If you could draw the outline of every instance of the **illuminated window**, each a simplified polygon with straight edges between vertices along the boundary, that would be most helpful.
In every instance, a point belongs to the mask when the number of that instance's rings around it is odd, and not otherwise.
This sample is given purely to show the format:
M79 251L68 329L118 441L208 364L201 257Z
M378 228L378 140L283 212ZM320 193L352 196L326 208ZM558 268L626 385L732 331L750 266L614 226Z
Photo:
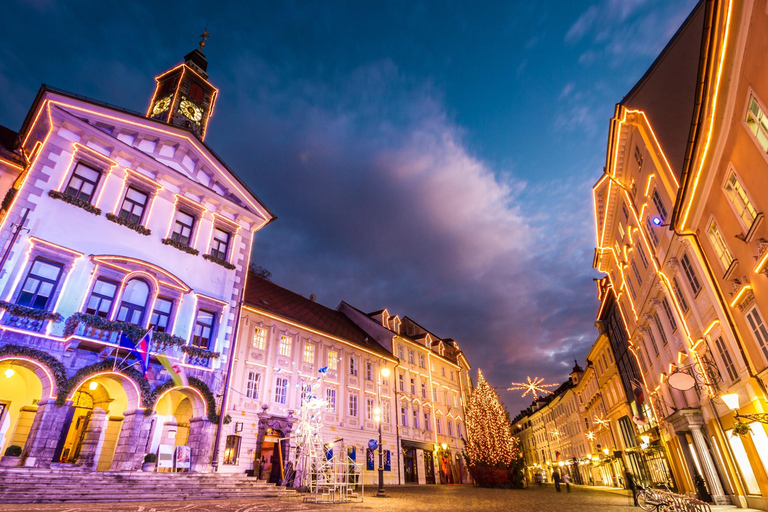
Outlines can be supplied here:
M349 361L349 374L352 376L357 376L358 374L358 363L357 359L353 356L350 356Z
M258 399L260 386L261 374L253 371L249 371L248 373L246 385L246 397L250 399Z
M622 254L621 247L617 239L614 244L614 248L617 260L621 260L622 258Z
M252 341L253 348L259 349L260 350L264 350L266 346L266 330L260 327L254 327L254 331Z
M622 240L625 236L625 230L621 222L619 222L618 225L618 229Z
M338 370L338 363L339 357L337 351L329 348L328 353L328 358L327 365L329 369L334 370Z
M733 261L733 258L727 247L726 243L717 226L714 220L712 220L707 230L708 237L724 269L728 269Z
M157 332L167 332L169 327L170 317L173 305L173 301L169 299L158 297L155 302L151 316L149 326Z
M287 399L288 379L279 377L276 379L275 390L275 402L279 404L285 405L287 403Z
M651 222L649 218L646 222L647 232L654 246L654 247L658 246L658 238L654 230L654 227Z
M358 396L355 394L351 394L349 397L349 415L355 417L357 416L358 412Z
M750 130L755 137L757 142L764 152L768 152L768 121L762 109L759 105L754 97L751 97L746 117L746 122Z
M673 280L673 290L683 312L688 312L688 305L682 293L682 291L676 277L673 277L672 282Z
M642 285L642 279L639 271L634 260L631 263L631 267L638 283L638 285Z
M173 231L171 235L171 239L186 245L190 245L192 232L194 227L195 217L181 210L177 210L175 215Z
M119 217L128 220L137 224L141 223L148 198L147 194L132 187L128 187L119 213Z
M239 454L240 450L241 442L241 437L236 435L227 435L226 441L223 464L230 465L238 465Z
M329 412L336 413L336 390L329 387L326 391L326 410Z
M210 254L215 257L222 260L226 260L227 258L228 251L231 235L230 233L219 228L215 228L214 231Z
M42 310L46 310L49 305L50 299L56 289L62 270L62 265L38 258L36 258L29 271L16 301L16 304Z
M757 215L755 208L752 204L747 195L745 190L734 172L730 171L728 178L724 186L724 190L737 214L747 230L749 230Z
M68 195L85 201L89 203L92 199L101 175L99 171L92 168L82 163L78 163L72 175L64 193Z
M681 260L681 264L692 291L695 297L701 289L698 279L691 263L689 259L688 254L684 254Z
M306 342L304 345L304 354L303 356L304 362L310 363L314 363L315 351L315 345L310 342Z
M142 326L146 307L150 292L149 286L143 281L139 279L131 279L123 289L120 307L117 316L117 320L126 322Z
M730 354L727 347L721 335L715 340L715 344L725 367L728 375L731 381L735 380L737 377L737 373L733 362Z
M674 316L668 302L666 297L662 299L662 306L668 319L671 326L673 332L677 330L677 324Z
M643 160L643 156L641 151L639 147L635 146L634 156L638 165L638 171L642 171Z
M659 216L662 221L665 221L667 217L667 211L661 198L658 192L658 189L654 189L652 196L653 202L657 210Z
M756 306L754 306L745 314L751 329L761 348L765 357L768 358L768 331L765 326L762 318Z
M741 437L733 435L733 430L726 430L725 436L731 446L734 456L736 460L748 492L749 494L760 495L760 489L748 456L742 442Z
M197 313L193 334L192 345L204 349L208 349L212 338L212 334L215 317L215 313L201 309Z
M108 318L116 292L118 284L99 277L95 282L86 307L86 313Z
M279 343L279 355L289 357L291 356L292 348L292 337L287 335L281 335Z

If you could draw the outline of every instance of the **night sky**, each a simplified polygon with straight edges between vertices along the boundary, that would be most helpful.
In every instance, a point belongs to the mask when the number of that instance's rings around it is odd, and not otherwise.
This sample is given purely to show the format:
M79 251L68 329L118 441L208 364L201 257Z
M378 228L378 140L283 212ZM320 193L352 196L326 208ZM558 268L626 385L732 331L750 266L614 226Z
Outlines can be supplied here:
M492 386L497 386L512 416L531 402L503 389L529 375L555 382L566 380L575 357L582 361L597 334L593 324L598 306L592 261L595 234L590 191L604 167L607 129L615 105L641 76L691 10L695 0L509 1L266 2L195 2L10 0L4 3L0 48L0 124L18 130L42 82L143 113L152 95L155 76L181 62L208 24L211 36L205 49L211 82L221 90L206 140L279 218L257 234L252 261L272 272L272 281L334 308L342 299L366 312L386 308L393 314L410 317L440 336L456 338L475 370L481 368Z

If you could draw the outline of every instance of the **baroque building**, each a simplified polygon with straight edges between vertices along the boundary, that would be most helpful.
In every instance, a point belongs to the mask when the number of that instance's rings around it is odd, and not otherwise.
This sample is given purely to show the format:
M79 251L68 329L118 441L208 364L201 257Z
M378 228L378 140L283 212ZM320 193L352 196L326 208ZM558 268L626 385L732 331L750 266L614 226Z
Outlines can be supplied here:
M144 454L157 452L159 446L189 446L192 471L210 471L224 378L231 351L254 233L274 219L269 210L203 141L218 92L209 81L201 43L180 65L157 78L156 93L144 115L46 86L41 87L19 132L0 129L0 187L4 192L0 230L0 380L0 447L22 446L24 466L76 465L95 470L134 470L140 467ZM146 371L128 351L150 327L154 331ZM176 384L156 357L165 353L187 378L183 385Z

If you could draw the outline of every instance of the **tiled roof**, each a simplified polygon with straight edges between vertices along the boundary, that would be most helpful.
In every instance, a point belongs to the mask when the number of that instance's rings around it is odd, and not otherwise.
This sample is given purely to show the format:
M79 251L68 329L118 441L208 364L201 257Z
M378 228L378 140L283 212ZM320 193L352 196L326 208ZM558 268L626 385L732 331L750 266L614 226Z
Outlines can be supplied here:
M244 297L246 305L269 312L322 332L348 341L389 358L395 358L392 354L370 337L359 327L342 313L325 306L275 284L252 273L249 273Z
M24 162L23 158L18 154L16 152L18 145L18 133L4 126L0 125L0 156L11 161L23 166Z

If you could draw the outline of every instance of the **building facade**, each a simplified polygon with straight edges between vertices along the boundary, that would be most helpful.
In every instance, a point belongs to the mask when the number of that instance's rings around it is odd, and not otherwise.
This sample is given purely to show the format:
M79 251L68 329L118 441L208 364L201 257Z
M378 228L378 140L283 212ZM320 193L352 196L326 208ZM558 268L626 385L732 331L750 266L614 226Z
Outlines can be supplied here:
M68 463L95 470L134 470L140 467L145 453L188 446L192 471L210 471L224 376L234 338L238 308L252 246L253 234L272 220L273 215L202 140L218 93L208 80L204 54L196 49L177 67L157 78L156 92L145 115L42 86L18 135L3 128L0 156L0 185L6 193L2 206L0 277L0 447L22 446L24 465L42 467ZM154 333L146 372L129 350L150 327ZM176 385L156 355L173 353L172 362L189 377L186 385ZM121 346L121 334L131 340Z

